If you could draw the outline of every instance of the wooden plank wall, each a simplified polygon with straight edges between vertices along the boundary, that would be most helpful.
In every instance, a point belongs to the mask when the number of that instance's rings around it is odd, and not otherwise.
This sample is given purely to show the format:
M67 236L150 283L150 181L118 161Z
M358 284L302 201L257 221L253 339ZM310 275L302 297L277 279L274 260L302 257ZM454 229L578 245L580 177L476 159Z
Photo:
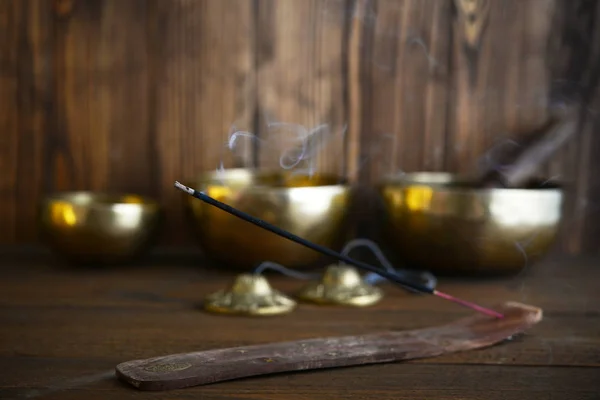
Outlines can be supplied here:
M436 170L467 171L487 160L486 151L543 123L550 108L575 99L582 103L582 135L552 161L545 172L550 177L559 176L572 185L562 247L571 252L597 251L600 243L598 223L600 191L594 175L600 170L598 128L596 86L598 77L600 4L587 0L173 0L0 0L0 228L0 244L22 244L36 241L35 205L43 194L57 190L133 191L161 199L168 211L167 244L189 244L190 239L183 227L180 196L172 187L173 181L222 166L291 167L283 155L312 131L315 157L299 167L339 173L365 186L392 171Z

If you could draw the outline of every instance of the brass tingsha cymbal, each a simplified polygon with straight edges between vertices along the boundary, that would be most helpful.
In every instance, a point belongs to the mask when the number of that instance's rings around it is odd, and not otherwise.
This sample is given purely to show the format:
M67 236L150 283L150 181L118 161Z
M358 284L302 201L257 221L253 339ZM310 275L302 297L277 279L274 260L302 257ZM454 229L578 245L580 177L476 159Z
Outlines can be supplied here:
M292 311L296 306L296 302L282 293L272 288L264 276L257 274L242 274L237 276L230 288L226 290L221 290L206 297L204 305L204 309L209 312L221 314L231 314L253 316L270 316L286 314Z
M330 265L325 271L320 282L311 282L298 293L298 297L302 300L319 304L338 305L361 307L369 306L375 304L383 298L383 291L379 288L366 283L356 269L350 266L344 265Z

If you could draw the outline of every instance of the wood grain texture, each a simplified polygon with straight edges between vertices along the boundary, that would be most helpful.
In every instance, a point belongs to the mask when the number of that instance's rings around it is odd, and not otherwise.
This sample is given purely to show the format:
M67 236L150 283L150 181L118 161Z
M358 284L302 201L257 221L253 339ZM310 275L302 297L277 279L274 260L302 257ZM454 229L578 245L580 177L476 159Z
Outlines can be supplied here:
M3 211L0 215L0 221L5 228L0 234L0 239L4 242L11 242L16 239L17 213L14 191L18 177L17 172L17 162L18 130L19 132L17 109L14 104L17 98L18 88L17 68L18 64L18 54L13 43L15 37L19 37L18 26L20 11L18 5L12 2L2 2L0 6L0 72L0 104L5 105L4 111L0 113L0 128L3 132L0 136L0 165L3 171L10 171L9 175L5 173L0 181L0 195L2 199L1 203Z
M155 133L157 173L154 177L159 188L158 196L169 212L166 229L169 234L168 243L184 243L189 239L184 228L181 193L173 189L173 181L193 179L202 171L213 171L220 167L222 161L224 167L234 167L235 157L245 157L245 153L239 154L228 150L229 133L233 124L243 129L252 124L254 96L246 89L254 66L253 53L254 28L252 24L252 2L241 0L223 2L206 0L199 1L181 0L167 2L153 1L151 24L149 28L153 68L151 83L155 91L152 95L151 114L151 126Z
M288 377L282 382L282 377L276 376L255 380L233 381L224 385L212 385L175 391L167 395L170 400L192 400L198 398L213 400L263 399L270 400L282 399L303 400L308 398L318 400L349 400L371 398L390 400L429 400L436 397L448 400L470 399L475 400L528 400L535 397L548 398L556 397L567 400L596 400L598 388L597 382L597 370L590 368L562 367L516 367L456 365L443 367L428 365L399 364L395 365L376 365L354 369L354 373L349 376L349 370L335 370L322 374L309 372ZM94 367L89 367L89 360L53 360L50 365L47 360L31 359L27 363L33 373L40 371L48 373L48 365L60 366L59 383L35 389L15 387L0 390L0 395L7 399L32 398L41 398L45 400L78 400L84 397L93 400L109 397L116 400L145 399L152 395L148 392L134 391L126 387L100 368L109 367L113 360L104 358L94 361ZM165 394L157 393L151 397L161 398ZM89 375L82 376L82 371L89 371ZM371 376L380 377L375 381L371 381Z
M47 263L44 258L27 263L2 256L0 263L3 273L0 288L0 397L10 399L28 396L52 399L107 398L124 399L145 398L149 396L115 382L114 367L125 360L149 358L157 355L323 337L368 334L381 331L418 329L447 323L470 313L466 310L432 297L414 296L387 285L383 286L386 296L381 303L366 309L321 307L303 304L292 314L277 319L231 318L204 313L197 309L198 302L207 294L225 287L232 277L210 268L200 270L194 263L144 264L139 267L114 270L67 270ZM600 277L596 259L551 257L521 277L484 282L442 280L439 289L487 305L511 299L540 306L544 311L544 320L530 330L526 336L485 350L450 354L430 359L394 364L276 376L228 382L169 393L169 398L180 399L272 398L353 399L377 396L393 399L429 398L518 399L558 396L565 399L595 399L599 388L597 378L600 363L598 319L600 314L597 282ZM291 294L305 283L273 275L269 280L277 288Z
M550 74L550 100L555 104L579 102L581 106L580 130L578 140L568 145L547 167L545 175L565 181L569 195L566 199L566 213L561 242L565 250L572 253L588 252L597 254L599 247L595 242L599 236L588 230L592 226L597 226L596 220L600 210L597 206L598 198L594 191L598 188L597 180L598 158L594 156L598 144L598 116L600 68L598 54L600 54L600 26L597 22L600 17L600 8L598 2L588 1L569 2L561 1L556 3L555 11L552 20L552 25L558 27L549 34L548 59L548 67Z
M456 0L453 27L453 45L451 67L453 71L448 130L447 169L462 173L472 171L479 162L494 163L493 152L489 154L488 149L497 146L510 146L513 141L519 142L520 136L543 125L547 120L549 103L546 61L546 48L554 2L544 0L535 2L475 0L468 1Z
M600 250L597 242L600 237L600 230L597 221L600 216L600 184L598 178L600 171L600 160L596 155L600 149L600 138L598 134L600 127L600 117L598 113L600 109L600 41L600 4L590 2L586 4L587 8L580 7L577 17L581 21L588 21L586 29L582 29L580 36L589 40L581 42L584 48L580 48L579 54L586 54L589 61L584 67L582 76L578 79L583 103L582 118L584 127L583 138L580 142L582 157L577 160L579 169L577 189L579 196L575 197L576 209L580 217L577 222L583 221L582 229L578 230L580 238L579 245L574 252L587 252L597 254ZM575 64L573 59L571 67Z
M406 171L431 170L443 170L447 108L448 63L450 47L450 2L410 0L397 1L389 0L372 1L374 17L365 19L364 25L370 32L364 44L363 67L369 83L369 90L362 99L364 117L362 127L361 160L365 169L361 176L365 181L375 181L383 175Z
M592 227L598 219L594 160L599 68L597 62L600 46L597 2L586 0L495 1L491 0L313 0L302 2L291 0L175 0L168 3L157 0L120 2L116 0L1 0L0 5L0 166L4 167L0 180L0 245L36 242L35 206L43 195L56 190L84 189L113 192L135 192L158 198L168 208L164 243L175 245L191 243L182 226L181 197L172 187L174 179L185 180L204 170L235 166L280 167L280 156L287 150L293 161L303 143L296 128L275 127L276 122L300 124L309 130L326 123L330 128L313 137L310 154L315 170L342 174L366 190L386 172L425 170L469 171L484 163L494 163L494 151L518 142L527 132L545 122L550 111L566 102L580 102L582 110L580 135L540 171L544 176L559 178L568 184L567 215L561 247L570 252L598 251L598 236ZM236 130L258 135L259 141L240 138L232 149L227 144Z
M281 373L395 362L434 357L450 353L486 348L524 332L542 320L543 311L538 308L514 302L507 302L493 308L504 315L502 319L489 318L480 314L466 317L448 324L407 331L374 333L366 335L324 338L261 344L155 357L150 359L127 361L116 366L116 373L119 378L137 389L151 391L170 390L237 379Z
M117 72L118 64L114 62L112 47L106 47L110 38L106 25L105 12L110 3L102 1L84 3L76 1L56 2L53 16L55 40L54 49L54 88L53 93L55 129L50 134L45 144L45 181L47 191L80 190L100 191L108 187L110 171L109 156L109 147L111 132L111 121L112 101L117 101L112 84L112 73ZM118 74L126 74L122 69Z
M54 39L50 33L53 25L51 3L42 1L30 2L2 1L0 7L0 166L3 172L0 176L0 226L0 243L29 242L36 239L35 230L32 226L36 214L34 205L43 193L49 174L45 170L45 155L51 141L54 123L53 118L53 55L52 51Z
M344 175L344 142L348 121L348 113L344 95L345 76L344 71L344 46L346 2L341 0L324 1L312 0L301 2L290 0L268 0L257 2L259 31L257 50L257 86L258 108L259 164L261 168L280 168L326 172ZM310 141L305 137L312 132L319 136ZM302 147L297 154L292 153L292 149Z

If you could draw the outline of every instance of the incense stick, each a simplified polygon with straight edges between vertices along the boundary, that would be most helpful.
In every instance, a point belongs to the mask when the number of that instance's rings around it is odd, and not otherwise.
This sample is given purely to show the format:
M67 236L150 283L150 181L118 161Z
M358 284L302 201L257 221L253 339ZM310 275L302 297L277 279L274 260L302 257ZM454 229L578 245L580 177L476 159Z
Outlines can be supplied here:
M354 259L323 246L313 243L289 232L219 201L202 192L186 186L176 181L175 187L194 197L237 217L280 236L316 251L363 270L376 273L381 276L397 284L422 293L431 294L440 298L450 301L486 315L498 318L504 318L503 314L467 301L455 297L420 284L416 282L405 281L392 272L368 264Z

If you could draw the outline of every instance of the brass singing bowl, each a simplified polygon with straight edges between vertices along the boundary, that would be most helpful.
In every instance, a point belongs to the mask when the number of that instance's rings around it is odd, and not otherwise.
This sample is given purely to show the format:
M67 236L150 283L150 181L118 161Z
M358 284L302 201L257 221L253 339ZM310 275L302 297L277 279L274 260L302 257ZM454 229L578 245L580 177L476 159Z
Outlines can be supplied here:
M324 246L339 249L345 240L351 196L350 186L344 183L342 178L333 175L317 174L309 176L285 172L260 171L247 169L228 169L204 174L187 185L203 192L215 199L301 237ZM184 195L185 207L192 228L206 256L224 266L239 270L250 270L263 261L276 262L290 268L309 268L318 265L323 259L319 253L249 223L188 195Z
M145 252L157 237L159 227L162 217L162 210L158 203L150 199L136 195L114 195L81 191L59 193L47 197L41 202L39 222L44 241L52 250L67 261L82 264L113 264L131 261Z
M382 237L388 248L392 249L399 259L413 266L441 274L456 275L499 275L516 273L535 262L548 252L557 235L562 214L563 190L555 185L540 186L540 182L533 182L525 188L478 188L469 179L446 173L432 173L422 172L384 179L379 188L385 209L383 221Z

